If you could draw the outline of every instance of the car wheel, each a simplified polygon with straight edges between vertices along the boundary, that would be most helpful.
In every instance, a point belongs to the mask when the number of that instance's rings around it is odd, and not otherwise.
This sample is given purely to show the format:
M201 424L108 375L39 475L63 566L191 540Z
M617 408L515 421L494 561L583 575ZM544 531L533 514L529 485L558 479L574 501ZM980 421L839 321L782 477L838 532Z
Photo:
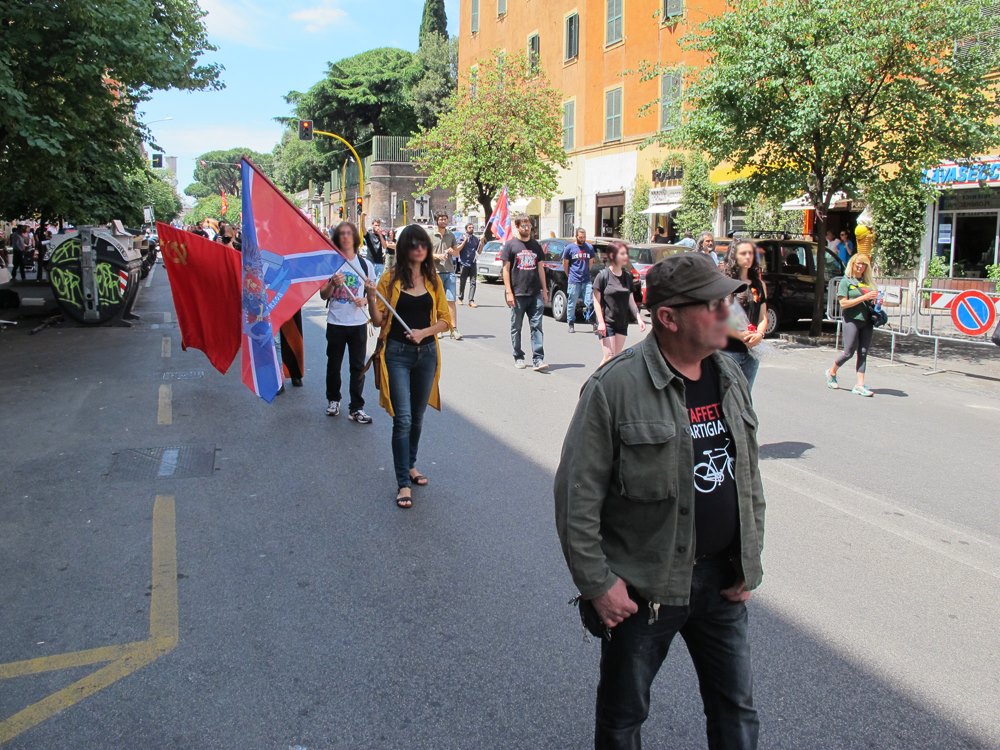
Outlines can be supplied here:
M770 335L776 333L779 329L781 325L781 321L780 308L776 305L768 304L767 309L767 329L764 335Z
M566 292L560 289L554 289L550 294L550 305L553 319L557 322L565 322L567 313L567 297Z

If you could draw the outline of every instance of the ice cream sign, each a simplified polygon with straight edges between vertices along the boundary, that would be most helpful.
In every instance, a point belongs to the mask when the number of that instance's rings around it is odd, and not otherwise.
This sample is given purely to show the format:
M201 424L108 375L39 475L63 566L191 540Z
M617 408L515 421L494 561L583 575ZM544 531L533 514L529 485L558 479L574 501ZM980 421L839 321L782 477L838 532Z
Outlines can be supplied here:
M925 170L922 181L927 184L945 187L977 186L984 183L989 184L1000 184L1000 156L965 164L944 163L934 168Z

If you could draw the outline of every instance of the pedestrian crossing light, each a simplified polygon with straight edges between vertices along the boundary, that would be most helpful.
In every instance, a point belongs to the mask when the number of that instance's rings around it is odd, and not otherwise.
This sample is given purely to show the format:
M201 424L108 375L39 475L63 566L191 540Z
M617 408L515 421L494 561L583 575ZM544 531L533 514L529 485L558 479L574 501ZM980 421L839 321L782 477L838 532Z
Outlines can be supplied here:
M312 141L314 136L313 131L313 120L299 120L299 132L298 130L299 140Z

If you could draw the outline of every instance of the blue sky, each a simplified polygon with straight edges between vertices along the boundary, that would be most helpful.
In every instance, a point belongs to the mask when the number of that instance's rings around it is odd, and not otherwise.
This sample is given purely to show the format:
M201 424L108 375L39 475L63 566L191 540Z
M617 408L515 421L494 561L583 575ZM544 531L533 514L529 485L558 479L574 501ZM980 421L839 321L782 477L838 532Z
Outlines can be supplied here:
M159 92L141 108L141 119L149 124L165 154L178 157L178 184L180 191L191 182L195 157L208 150L241 146L269 152L280 138L281 128L272 118L290 114L283 97L290 90L305 90L324 77L328 63L374 48L387 46L415 50L424 0L200 0L200 5L208 14L205 20L211 42L219 48L205 57L226 67L221 76L227 87L219 92ZM446 0L450 32L456 34L460 0Z

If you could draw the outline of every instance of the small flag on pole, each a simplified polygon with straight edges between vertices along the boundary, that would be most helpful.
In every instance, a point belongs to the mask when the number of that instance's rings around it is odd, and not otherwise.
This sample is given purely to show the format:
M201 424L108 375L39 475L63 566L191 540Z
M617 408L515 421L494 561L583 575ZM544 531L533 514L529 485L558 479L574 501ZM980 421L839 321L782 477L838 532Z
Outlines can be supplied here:
M488 226L492 224L494 237L501 242L505 242L511 235L511 220L509 208L509 200L507 187L505 186L498 196L496 205L492 214L487 223Z

